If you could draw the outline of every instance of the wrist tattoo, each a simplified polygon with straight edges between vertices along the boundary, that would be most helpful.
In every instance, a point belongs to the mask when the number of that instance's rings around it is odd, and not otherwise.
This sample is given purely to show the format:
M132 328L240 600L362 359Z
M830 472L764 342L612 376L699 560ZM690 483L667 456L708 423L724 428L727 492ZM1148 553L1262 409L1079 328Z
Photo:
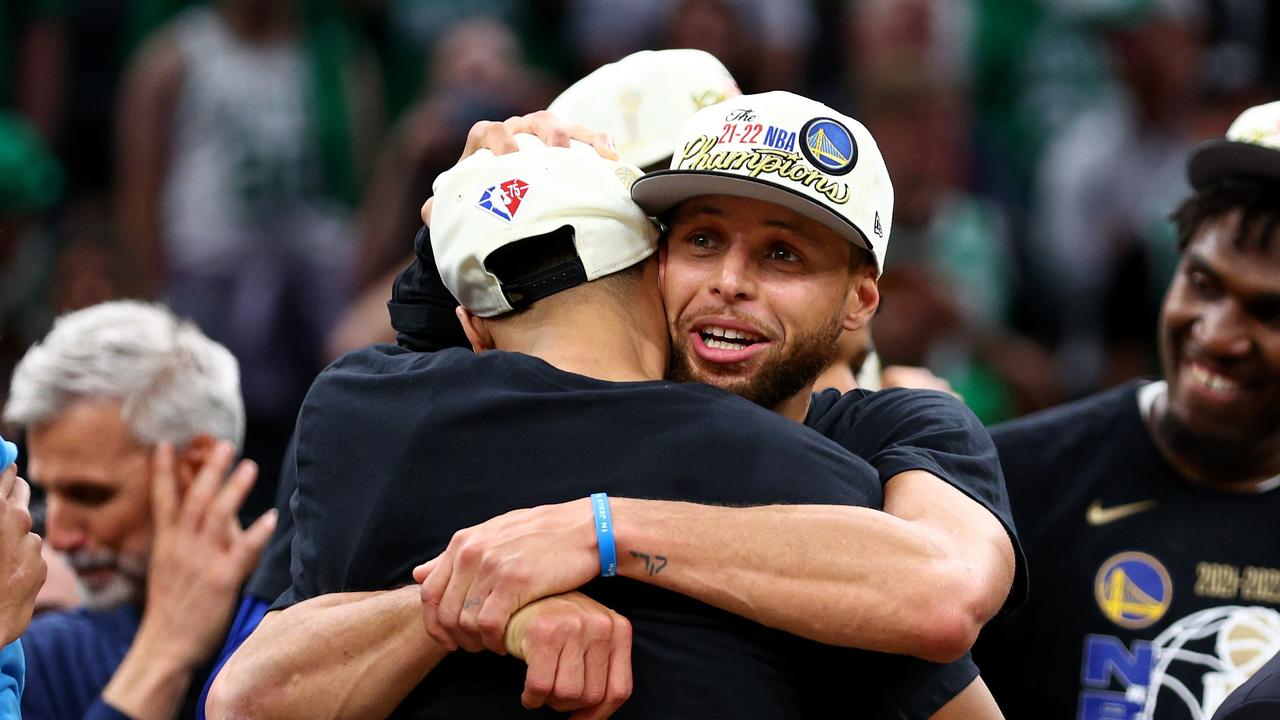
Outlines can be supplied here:
M630 555L644 561L646 573L652 577L658 574L668 565L668 560L666 556L660 555L651 555L634 551L630 551Z

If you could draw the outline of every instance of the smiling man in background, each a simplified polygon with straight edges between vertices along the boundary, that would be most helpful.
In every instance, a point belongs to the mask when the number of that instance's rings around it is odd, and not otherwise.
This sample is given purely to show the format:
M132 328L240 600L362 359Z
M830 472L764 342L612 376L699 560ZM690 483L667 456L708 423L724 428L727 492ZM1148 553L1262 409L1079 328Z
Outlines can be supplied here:
M1176 211L1181 259L1165 298L1159 328L1164 381L1134 383L998 427L993 431L1030 562L1035 567L1037 592L1019 616L987 629L976 653L996 697L1012 717L1101 719L1151 717L1174 720L1206 717L1280 647L1280 441L1280 103L1246 110L1223 138L1200 144L1191 154L1187 171L1195 191Z

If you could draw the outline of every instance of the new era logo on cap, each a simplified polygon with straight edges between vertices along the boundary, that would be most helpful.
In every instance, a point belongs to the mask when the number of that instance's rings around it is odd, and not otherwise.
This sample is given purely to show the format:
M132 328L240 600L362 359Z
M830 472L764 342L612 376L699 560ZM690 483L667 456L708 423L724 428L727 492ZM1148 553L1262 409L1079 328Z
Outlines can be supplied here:
M491 186L484 190L477 204L481 208L488 211L506 222L511 222L515 216L529 188L527 183L519 179L511 179L497 185Z

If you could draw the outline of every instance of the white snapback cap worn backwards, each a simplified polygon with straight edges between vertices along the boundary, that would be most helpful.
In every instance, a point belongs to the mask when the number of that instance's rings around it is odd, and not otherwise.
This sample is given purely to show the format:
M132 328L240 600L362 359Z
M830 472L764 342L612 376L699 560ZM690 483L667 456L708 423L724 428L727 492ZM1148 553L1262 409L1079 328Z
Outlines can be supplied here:
M661 215L688 198L718 194L738 196L779 204L816 221L873 254L878 270L883 268L893 212L893 190L884 160L872 136L861 123L820 103L787 92L779 91L741 96L697 112L684 127L669 170L651 173L636 181L632 189L633 199L650 214Z
M1193 149L1188 162L1188 175L1193 187L1200 189L1213 181L1225 177L1250 177L1280 180L1280 100L1250 108L1242 113L1232 124L1223 138L1204 141Z
M637 52L599 68L572 85L553 101L548 110L562 120L602 131L610 135L622 160L644 168L669 159L685 122L698 110L741 94L737 84L722 63L709 53L691 48Z
M516 135L520 151L499 156L482 149L436 178L430 225L433 251L443 282L463 306L479 317L491 317L511 311L527 300L507 290L485 264L492 253L518 241L550 234L567 227L573 228L573 242L585 276L567 284L564 277L546 279L557 290L603 277L631 266L654 254L659 230L630 197L629 188L641 172L636 167L603 159L589 146L575 141L572 148L547 147L531 135Z

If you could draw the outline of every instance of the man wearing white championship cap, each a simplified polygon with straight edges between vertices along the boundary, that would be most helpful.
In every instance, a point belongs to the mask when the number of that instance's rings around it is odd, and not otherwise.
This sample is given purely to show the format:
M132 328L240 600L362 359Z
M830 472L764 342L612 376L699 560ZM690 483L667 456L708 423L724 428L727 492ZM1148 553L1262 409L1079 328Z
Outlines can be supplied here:
M1019 615L988 628L975 651L993 691L1012 717L1177 720L1214 717L1217 706L1280 649L1280 343L1280 101L1244 111L1222 138L1206 141L1191 150L1187 170L1193 192L1174 213L1180 258L1162 305L1158 326L1163 380L1140 380L992 429L1036 579L1037 592ZM1232 698L1222 716L1233 719L1278 717L1273 666Z
M1023 571L1010 596L1012 523L991 439L964 405L942 393L909 391L809 396L814 378L830 358L836 334L865 322L877 302L875 281L890 229L893 191L873 140L861 125L825 106L784 92L736 98L699 112L687 125L670 170L639 179L632 192L641 205L669 223L662 279L673 343L673 376L712 383L816 428L874 464L886 486L886 509L898 515L836 508L772 508L766 512L620 500L616 525L627 528L637 556L619 567L622 572L794 633L827 642L946 661L963 654L984 622L1007 600L1017 606L1026 591ZM438 599L472 584L499 629L503 614L562 584L587 580L586 558L558 541L553 531L572 521L572 509L550 507L513 514L468 531L469 557L452 550L437 563L453 566L447 580L427 578L423 597ZM977 673L970 663L967 673L921 697L915 684L908 691L908 717L928 716L969 685ZM573 567L518 584L503 576L503 565L516 555L535 566ZM467 636L467 614L443 606L436 637ZM682 558L651 574L642 557L675 552ZM509 538L514 523L528 531L518 544ZM690 527L715 528L714 532L688 534ZM855 542L860 551L832 553Z
M657 230L627 193L639 169L602 160L592 150L533 147L497 158L482 151L437 180L433 244L442 279L464 305L460 316L475 352L457 349L425 354L382 345L346 355L317 379L299 416L293 586L229 662L212 689L208 709L211 717L295 717L308 708L337 708L339 715L434 717L523 717L546 700L557 710L585 709L580 717L605 717L627 698L634 661L634 693L618 716L644 718L812 718L870 678L872 655L794 637L676 593L607 577L636 562L622 534L612 534L609 494L727 505L822 503L828 506L879 506L882 488L871 466L802 426L710 386L661 381L670 352L658 283ZM467 525L541 502L564 502L588 520L563 537L591 551L591 576L606 576L598 583L532 603L513 618L497 651L522 657L529 668L494 653L451 653L453 642L436 642L423 632L419 589L410 585L413 566L439 553ZM876 687L854 692L857 708L877 713ZM579 623L602 624L577 647ZM656 574L670 561L660 552L646 559ZM483 646L464 639L460 647L478 652Z

